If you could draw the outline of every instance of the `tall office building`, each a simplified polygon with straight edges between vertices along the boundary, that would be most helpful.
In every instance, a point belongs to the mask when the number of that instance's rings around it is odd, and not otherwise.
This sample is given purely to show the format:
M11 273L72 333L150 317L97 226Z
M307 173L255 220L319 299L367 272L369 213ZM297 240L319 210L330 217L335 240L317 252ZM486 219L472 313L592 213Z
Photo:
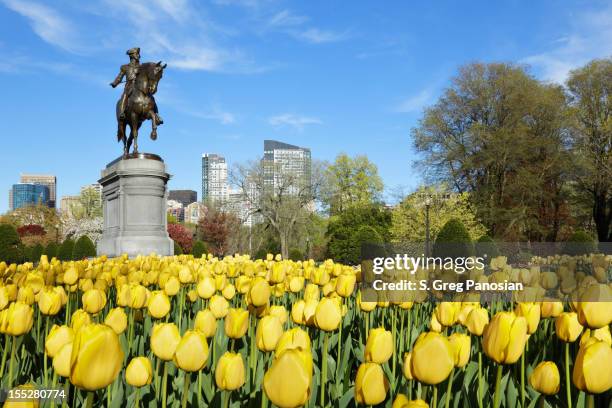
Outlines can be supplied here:
M72 212L74 207L79 205L80 203L80 197L78 196L62 196L61 200L60 201L60 209L61 213L67 216L71 217L73 216Z
M228 197L228 168L227 163L224 157L216 154L208 153L202 154L202 201L211 200L209 201L225 202Z
M9 206L8 204L9 211L12 211L14 209L13 206L13 191L12 186L10 190L9 188Z
M182 203L183 207L186 207L192 203L197 202L197 192L193 190L170 190L169 192L168 199L177 201Z
M264 156L262 162L264 177L264 188L272 187L276 191L283 182L283 177L290 175L296 176L304 183L309 186L311 185L311 153L310 149L296 146L281 142L272 140L264 140ZM298 190L298 186L295 186L290 189Z
M45 205L49 206L50 196L50 191L48 186L40 184L18 183L20 184L14 184L12 188L12 204L11 209L13 210L32 205Z
M48 206L52 208L56 208L56 187L57 181L56 176L52 175L40 174L21 174L20 179L20 183L24 184L28 184L43 185L48 187L49 193Z

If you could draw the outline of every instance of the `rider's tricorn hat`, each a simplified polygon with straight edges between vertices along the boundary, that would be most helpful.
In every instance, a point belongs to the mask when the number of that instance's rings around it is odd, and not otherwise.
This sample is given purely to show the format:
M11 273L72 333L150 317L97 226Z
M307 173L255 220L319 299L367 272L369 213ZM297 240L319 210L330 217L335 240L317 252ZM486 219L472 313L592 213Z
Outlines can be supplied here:
M126 52L127 55L132 56L140 53L140 49L139 47L135 47L130 49Z

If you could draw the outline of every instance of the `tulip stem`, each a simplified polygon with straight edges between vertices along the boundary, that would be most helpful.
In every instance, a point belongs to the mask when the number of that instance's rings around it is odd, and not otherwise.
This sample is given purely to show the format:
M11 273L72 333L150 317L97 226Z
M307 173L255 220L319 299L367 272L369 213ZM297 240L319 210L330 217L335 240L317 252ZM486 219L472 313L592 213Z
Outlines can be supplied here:
M433 385L432 388L433 393L432 398L432 408L437 408L437 385Z
M186 408L189 394L189 390L191 377L191 373L189 372L185 372L184 385L182 399L181 406L182 408Z
M593 394L587 393L586 396L586 408L595 408L595 395Z
M17 339L18 338L14 337L11 346L11 353L9 365L9 378L8 387L9 389L13 387L13 369L16 351L16 347Z
M228 408L229 406L230 399L231 393L231 391L226 391L223 393L224 401L224 408Z
M6 362L7 352L8 354L9 343L11 339L11 337L7 334L5 334L5 340L2 357L2 360L0 364L0 378L3 378L4 374L4 370Z
M167 393L167 368L168 364L164 360L163 364L162 385L162 408L166 408L167 404L166 405Z
M44 377L44 381L43 383L46 388L48 384L48 374L47 376L48 367L46 347L44 347L44 342L43 344L43 351L44 349L43 357ZM45 343L47 338L48 333L49 323L49 319L48 315L45 319L46 321L45 326L44 339Z
M140 404L140 387L136 387L135 404L135 408L139 408Z
M447 386L447 389L445 401L445 408L449 408L450 406L451 396L453 383L455 371L454 366L451 371Z
M326 407L325 406L325 385L327 381L327 358L329 337L329 333L325 331L324 337L322 355L321 383L320 387L320 404L322 408Z
M572 408L571 391L570 376L570 372L569 365L570 367L569 347L569 343L565 343L565 370L566 390L566 394L567 404L568 408Z
M521 394L520 392L521 403L521 407L525 407L525 355L526 351L524 351L521 355L521 365L520 369L521 369L520 378Z
M92 391L88 391L87 394L85 405L86 408L92 408L93 406L93 402L94 392Z
M501 391L500 387L502 375L502 371L503 367L500 363L497 367L496 381L495 386L494 402L493 406L494 408L498 408L500 405L500 395Z
M479 347L478 356L478 404L479 408L483 408L483 403L482 382L482 352Z

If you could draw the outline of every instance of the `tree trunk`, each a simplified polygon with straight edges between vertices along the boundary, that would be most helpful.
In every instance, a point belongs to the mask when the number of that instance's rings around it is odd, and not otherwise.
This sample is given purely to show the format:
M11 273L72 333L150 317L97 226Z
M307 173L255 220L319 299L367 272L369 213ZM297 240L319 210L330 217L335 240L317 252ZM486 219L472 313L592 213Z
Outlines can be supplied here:
M610 230L612 218L612 208L609 208L607 197L607 192L597 188L594 194L593 217L595 223L599 242L607 242L612 239Z

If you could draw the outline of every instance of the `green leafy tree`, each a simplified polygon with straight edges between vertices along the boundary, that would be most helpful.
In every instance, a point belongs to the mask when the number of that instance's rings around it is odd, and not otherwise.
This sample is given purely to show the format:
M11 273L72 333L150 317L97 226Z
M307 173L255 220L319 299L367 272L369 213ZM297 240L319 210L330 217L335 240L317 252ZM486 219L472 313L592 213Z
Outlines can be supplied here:
M6 224L0 224L0 262L3 261L8 264L15 263L19 263L23 261L23 250L19 236L16 230L12 225Z
M304 260L304 255L302 251L300 249L296 248L292 248L289 252L289 259L295 261L300 261Z
M358 264L360 261L362 243L359 234L356 234L362 227L367 226L376 231L381 242L387 242L390 237L389 229L391 225L391 213L380 206L374 205L366 205L368 206L350 207L338 215L330 218L328 232L328 255L336 261L351 264Z
M578 230L573 233L565 243L563 252L571 256L584 255L597 252L597 243L593 237L587 232L582 230Z
M489 260L500 255L499 248L495 242L490 236L485 234L480 237L475 244L476 254L479 257L484 257L485 254Z
M600 60L593 60L585 66L571 72L567 84L573 121L571 136L573 156L572 160L577 170L572 173L579 199L592 209L592 218L595 224L599 242L612 241L612 57Z
M337 156L333 164L326 167L324 174L324 181L322 191L322 200L330 215L334 215L339 214L350 206L359 206L372 204L380 201L384 185L377 168L365 155L360 156L350 157L347 154L343 153Z
M73 249L72 260L80 260L96 256L96 250L95 246L89 237L85 235L79 237L76 242Z
M70 239L72 238L67 238L60 246L58 253L58 259L62 261L68 261L73 260L72 255L73 257L73 252L75 244L74 240Z
M192 255L196 258L200 258L208 253L208 249L206 245L203 241L199 240L198 240L193 244L192 251Z
M94 187L89 187L84 189L83 189L79 195L77 202L72 204L70 208L73 217L77 219L91 219L102 216L102 202L100 193Z
M448 193L448 189L443 185L433 187L421 187L415 192L405 197L392 212L392 223L391 230L392 242L397 244L415 242L424 242L426 234L426 210L423 195L432 195L436 197ZM445 224L452 219L458 219L464 224L471 236L480 236L486 233L486 227L478 220L470 202L470 196L468 192L458 194L450 194L444 199L432 199L429 210L430 237L435 237Z
M28 261L31 262L35 263L39 262L44 250L44 248L41 243L38 243L28 248L27 253L28 257Z
M51 260L51 258L56 257L58 256L59 248L58 244L52 241L46 247L44 251L44 254L48 256L49 260Z
M494 237L502 237L506 239L555 240L567 217L567 170L570 163L567 148L567 126L569 114L562 86L540 83L521 66L502 63L474 63L462 67L437 102L425 110L424 115L412 132L415 148L423 157L419 164L428 172L427 177L437 181L447 181L454 191L471 193L469 197L479 218Z
M453 258L474 256L474 246L468 231L460 220L456 219L451 219L445 224L437 235L435 241L433 248L433 257L451 257Z

